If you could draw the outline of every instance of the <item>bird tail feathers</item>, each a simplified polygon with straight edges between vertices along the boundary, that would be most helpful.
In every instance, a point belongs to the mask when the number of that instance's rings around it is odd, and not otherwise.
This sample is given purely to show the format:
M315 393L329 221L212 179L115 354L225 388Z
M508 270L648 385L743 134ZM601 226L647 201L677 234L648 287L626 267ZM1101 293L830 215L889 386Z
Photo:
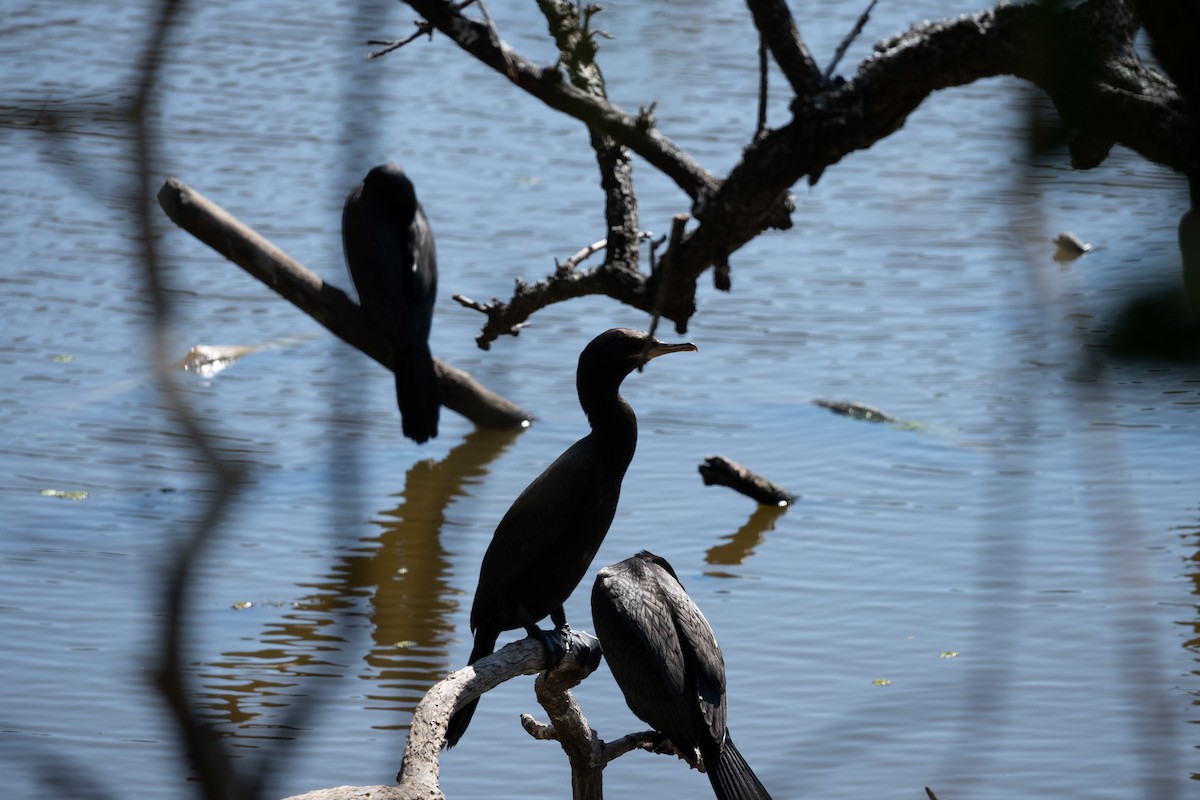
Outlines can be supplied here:
M467 729L479 702L479 698L475 698L462 706L451 715L447 728L444 747L450 748L457 744ZM493 652L498 634L486 632L481 629L476 632L473 648L468 661L468 666L474 663Z
M397 353L393 365L397 400L402 419L403 434L419 444L437 436L440 405L437 377L427 342L417 342Z
M706 772L718 800L771 800L771 796L744 759L734 744L732 738L727 735L724 745L717 757L711 760L705 759Z

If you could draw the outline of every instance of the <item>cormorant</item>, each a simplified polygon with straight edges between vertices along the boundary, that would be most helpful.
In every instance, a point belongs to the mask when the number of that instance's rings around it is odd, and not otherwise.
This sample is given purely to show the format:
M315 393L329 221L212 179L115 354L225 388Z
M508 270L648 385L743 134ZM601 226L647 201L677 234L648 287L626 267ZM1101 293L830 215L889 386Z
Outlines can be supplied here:
M386 334L392 345L394 379L404 435L421 444L437 434L440 403L436 375L428 342L437 282L436 254L433 235L412 183L397 163L390 163L373 168L346 198L341 222L345 257L363 309L375 325Z
M728 730L723 656L711 627L665 558L643 550L633 557L601 569L594 584L591 599L593 623L606 660L633 713L669 739L692 766L702 763L718 800L769 800L770 796L736 748Z
M622 481L635 451L637 432L635 413L618 391L623 379L645 361L670 353L697 350L692 343L666 344L643 332L626 329L610 329L590 342L580 355L576 377L578 399L589 421L592 431L570 447L520 494L500 522L484 556L470 618L475 642L468 661L470 665L492 652L501 631L523 628L546 647L551 667L562 658L561 648L535 626L548 614L558 630L567 626L563 605L586 572L614 518ZM477 704L477 699L457 711L450 719L445 746L454 746L466 730Z

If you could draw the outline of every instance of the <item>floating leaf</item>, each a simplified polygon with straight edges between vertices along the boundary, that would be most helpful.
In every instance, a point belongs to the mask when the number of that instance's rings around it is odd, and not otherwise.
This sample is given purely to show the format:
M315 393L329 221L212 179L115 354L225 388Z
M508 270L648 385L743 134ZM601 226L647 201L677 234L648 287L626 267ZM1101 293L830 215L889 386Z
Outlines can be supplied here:
M888 686L892 685L891 679L879 678L872 681L874 686Z
M939 658L944 660L956 658L960 654L956 651L944 651L939 654Z
M254 605L251 601L240 601L232 604L232 608L236 610L242 610L250 608Z
M56 354L51 358L57 363L68 363L72 362L74 358L73 355L67 354Z
M413 647L417 645L417 642L413 640L400 640L393 645L398 649L408 649Z

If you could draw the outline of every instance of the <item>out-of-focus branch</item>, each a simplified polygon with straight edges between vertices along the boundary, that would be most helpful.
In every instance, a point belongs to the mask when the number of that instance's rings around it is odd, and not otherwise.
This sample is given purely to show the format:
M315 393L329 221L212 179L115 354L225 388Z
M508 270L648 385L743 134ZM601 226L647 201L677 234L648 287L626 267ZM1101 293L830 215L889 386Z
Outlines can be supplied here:
M340 338L390 369L390 344L355 303L344 292L329 284L210 200L176 178L168 178L158 194L160 206L175 223L251 274L319 322ZM531 417L527 412L475 382L470 375L435 358L434 363L443 405L463 415L481 427L504 428L525 425Z
M207 501L194 524L188 527L165 569L163 586L164 626L156 675L157 686L175 719L184 748L195 769L201 792L210 800L255 796L253 787L243 783L219 737L200 721L189 698L184 668L185 624L191 573L202 552L214 538L242 472L238 465L222 458L170 375L167 345L171 309L151 211L153 172L157 160L158 130L155 124L160 76L171 32L183 15L186 3L181 0L164 0L138 63L136 93L128 114L133 134L132 160L137 176L129 199L136 212L137 231L133 239L139 243L146 293L152 313L152 339L157 388L163 395L186 440L196 450L207 469L208 484Z

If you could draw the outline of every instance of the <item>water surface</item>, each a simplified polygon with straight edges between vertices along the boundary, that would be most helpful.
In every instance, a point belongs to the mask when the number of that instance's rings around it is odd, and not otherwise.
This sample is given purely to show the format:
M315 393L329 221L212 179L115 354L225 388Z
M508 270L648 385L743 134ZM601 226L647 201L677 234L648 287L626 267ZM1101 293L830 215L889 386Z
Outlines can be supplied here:
M937 94L891 138L830 168L816 187L798 186L794 230L766 234L733 256L733 293L703 287L688 335L700 352L658 360L625 384L642 429L616 520L594 567L647 547L669 558L718 634L728 664L731 723L742 751L777 797L918 797L926 784L944 798L1189 796L1195 776L1197 473L1200 383L1194 364L1117 356L1105 343L1130 297L1178 285L1175 225L1185 203L1182 180L1119 149L1094 172L1072 173L1061 159L1029 167L1021 143L1031 91L1012 80L993 80ZM192 699L250 770L266 752L287 755L267 794L392 781L413 706L430 684L467 659L469 605L480 560L498 520L526 483L585 430L572 388L577 351L608 326L647 326L646 316L600 298L543 310L518 337L477 350L478 315L449 298L503 296L603 234L600 195L583 128L518 95L439 37L367 63L363 40L407 35L413 13L393 3L343 4L303 10L274 1L196 5L171 47L162 108L162 176L178 175L335 284L347 287L337 226L344 194L372 164L395 158L412 174L437 235L441 272L433 350L538 416L525 433L486 432L447 412L439 439L420 449L400 435L388 374L163 219L174 316L169 338L179 358L194 344L268 345L212 377L179 374L179 388L223 456L246 472L193 579L187 663ZM26 2L0 23L5 73L0 235L8 255L1 273L0 486L9 532L0 542L0 620L6 679L0 698L0 771L12 797L38 797L57 779L141 797L183 797L193 786L168 716L152 691L154 648L165 610L160 591L168 558L213 501L210 470L187 441L153 379L148 317L129 205L129 133L118 114L154 5L94 4L72 11ZM654 102L661 129L717 174L735 164L753 125L757 88L755 35L740 5L607 2L601 55L612 98L630 110ZM519 731L517 714L536 710L529 680L516 680L484 698L468 738L442 760L443 787L451 797L565 797L569 779L562 752ZM610 796L705 796L707 782L674 760L633 753L605 772ZM741 461L803 497L782 513L700 481L695 466L714 452ZM607 739L639 728L604 667L576 691L591 724ZM877 8L842 69L912 22L973 10L951 2ZM795 9L810 47L825 64L860 9L824 2ZM636 167L643 226L662 233L687 199L640 161ZM503 37L531 57L554 60L536 13L492 6ZM840 417L810 403L815 397L869 403L912 425L878 425ZM1100 246L1082 260L1059 265L1047 240L1064 229ZM590 628L585 586L566 605L569 620ZM776 93L771 122L785 122L786 97ZM319 696L314 715L290 714ZM71 136L47 131L47 114Z

